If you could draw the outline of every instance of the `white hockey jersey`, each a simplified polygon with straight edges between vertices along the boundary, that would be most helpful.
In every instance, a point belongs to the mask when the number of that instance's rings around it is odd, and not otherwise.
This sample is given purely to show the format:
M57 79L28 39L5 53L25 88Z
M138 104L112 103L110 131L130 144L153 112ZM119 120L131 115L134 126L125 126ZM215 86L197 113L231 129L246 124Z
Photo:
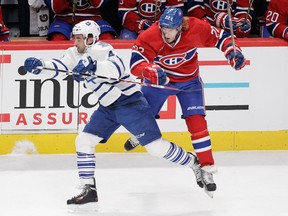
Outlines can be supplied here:
M136 84L121 81L118 79L131 80L131 77L129 73L125 73L125 67L121 58L116 54L114 49L110 44L103 42L99 41L92 46L87 48L86 52L82 54L78 52L76 47L68 48L66 52L62 58L58 59L53 59L48 61L44 61L44 67L49 68L53 68L63 70L73 70L74 68L82 58L87 58L88 55L95 61L97 61L95 75L100 76L107 77L113 79L104 79L98 78L91 76L85 77L85 86L95 93L99 99L99 103L104 106L109 106L121 96L121 94L127 95L131 95L136 92L141 90L139 88ZM54 77L62 75L56 71Z

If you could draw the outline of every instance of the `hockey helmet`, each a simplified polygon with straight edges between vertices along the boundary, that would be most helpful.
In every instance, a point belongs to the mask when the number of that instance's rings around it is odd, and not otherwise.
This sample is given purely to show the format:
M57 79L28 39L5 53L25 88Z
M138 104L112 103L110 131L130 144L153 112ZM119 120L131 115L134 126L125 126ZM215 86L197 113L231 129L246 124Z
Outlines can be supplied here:
M183 20L183 13L181 9L173 7L168 7L161 16L160 19L159 23L160 27L175 29L179 28L182 24Z
M89 35L92 35L93 37L93 42L91 45L95 44L99 39L100 32L100 28L98 24L94 21L90 20L86 20L78 23L74 26L72 30L72 34L75 35L79 34L83 35L83 38L85 42L85 45L88 46L86 43L86 39L87 40Z

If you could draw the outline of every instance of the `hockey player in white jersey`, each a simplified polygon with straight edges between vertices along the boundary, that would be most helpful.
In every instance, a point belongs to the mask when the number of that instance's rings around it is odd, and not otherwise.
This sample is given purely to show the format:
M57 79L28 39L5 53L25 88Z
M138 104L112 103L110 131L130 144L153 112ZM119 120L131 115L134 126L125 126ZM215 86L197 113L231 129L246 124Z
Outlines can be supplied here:
M130 80L130 75L125 72L125 68L121 59L115 52L113 48L110 44L104 42L98 41L100 32L99 27L94 21L87 20L76 24L73 29L74 43L74 47L68 48L62 59L44 60L32 57L26 59L24 65L26 71L34 74L38 74L47 72L46 68L55 69L55 76L59 75L57 70L62 70L73 71L73 78L78 82L83 82L92 92L98 96L99 102L99 109L95 110L83 131L78 134L75 141L77 156L77 164L80 181L83 186L82 192L78 195L66 201L69 208L83 208L88 206L97 207L98 199L95 177L95 146L99 143L105 143L114 132L118 128L122 125L130 132L135 135L146 149L149 154L159 157L177 164L191 168L195 174L197 183L201 187L203 187L200 168L197 157L191 153L186 152L183 148L163 138L149 105L140 90L138 86L132 83L123 82L124 79ZM104 76L112 79L101 79L96 76Z

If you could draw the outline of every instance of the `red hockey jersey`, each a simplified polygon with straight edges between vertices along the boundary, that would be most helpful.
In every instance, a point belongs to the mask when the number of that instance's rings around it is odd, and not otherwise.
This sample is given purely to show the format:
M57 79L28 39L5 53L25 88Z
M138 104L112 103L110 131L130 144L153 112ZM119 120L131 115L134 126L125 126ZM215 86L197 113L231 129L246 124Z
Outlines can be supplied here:
M228 44L232 42L231 35L223 30L210 25L205 22L193 17L186 17L188 29L183 31L173 46L170 45L163 41L161 30L158 26L158 22L154 23L151 27L139 35L134 44L130 64L131 71L135 76L142 77L142 68L151 63L155 63L163 68L172 82L183 82L191 80L197 76L199 72L199 67L197 49L199 47L206 47L214 46L224 52Z
M285 38L285 34L288 34L288 0L271 0L269 4L268 9L266 15L266 25L268 30L272 36L281 38Z
M73 10L73 6L72 2L74 1L60 0L51 0L51 7L55 15L54 19L58 20L62 20L70 24L73 24L73 19L75 23L77 23L84 20L92 20L96 21L102 19L101 14L101 12L99 8L102 4L104 0L85 0L77 1L77 5Z
M137 29L138 22L137 21L142 19L146 19L151 21L153 22L159 19L163 12L168 6L172 6L177 7L179 8L184 7L184 0L119 0L118 9L118 15L122 23L122 26L132 31L136 31L134 30Z
M201 19L203 18L207 18L212 25L216 25L216 23L217 15L221 13L222 12L227 13L227 1L225 0L187 0L187 15L190 16L196 17ZM245 18L248 11L248 9L250 5L250 1L248 0L239 0L235 1L229 0L229 2L232 8L232 16L240 19L241 18ZM249 12L248 19L251 23L253 11L253 7L252 6Z

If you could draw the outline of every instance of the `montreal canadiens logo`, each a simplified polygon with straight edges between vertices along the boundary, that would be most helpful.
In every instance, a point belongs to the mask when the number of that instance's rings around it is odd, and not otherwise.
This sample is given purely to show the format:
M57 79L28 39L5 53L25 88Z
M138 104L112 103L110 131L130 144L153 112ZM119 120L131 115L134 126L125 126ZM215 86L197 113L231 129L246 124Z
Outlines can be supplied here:
M225 0L211 0L210 2L210 6L211 10L215 13L222 12L226 12L227 10L227 1ZM231 5L233 1L231 0L229 0L230 4Z
M76 2L77 6L76 6L78 11L86 10L87 9L91 6L88 0L77 0Z
M155 3L155 0L143 0L145 1L140 1L138 7L138 11L141 16L147 18L153 18L155 15L155 10L156 12L156 16L161 12L160 8L161 4L161 1L156 1Z
M167 68L173 69L178 67L187 61L189 61L195 55L196 49L193 49L186 53L182 53L178 54L168 55L163 57L159 57L155 60L158 61L159 61L159 63Z

